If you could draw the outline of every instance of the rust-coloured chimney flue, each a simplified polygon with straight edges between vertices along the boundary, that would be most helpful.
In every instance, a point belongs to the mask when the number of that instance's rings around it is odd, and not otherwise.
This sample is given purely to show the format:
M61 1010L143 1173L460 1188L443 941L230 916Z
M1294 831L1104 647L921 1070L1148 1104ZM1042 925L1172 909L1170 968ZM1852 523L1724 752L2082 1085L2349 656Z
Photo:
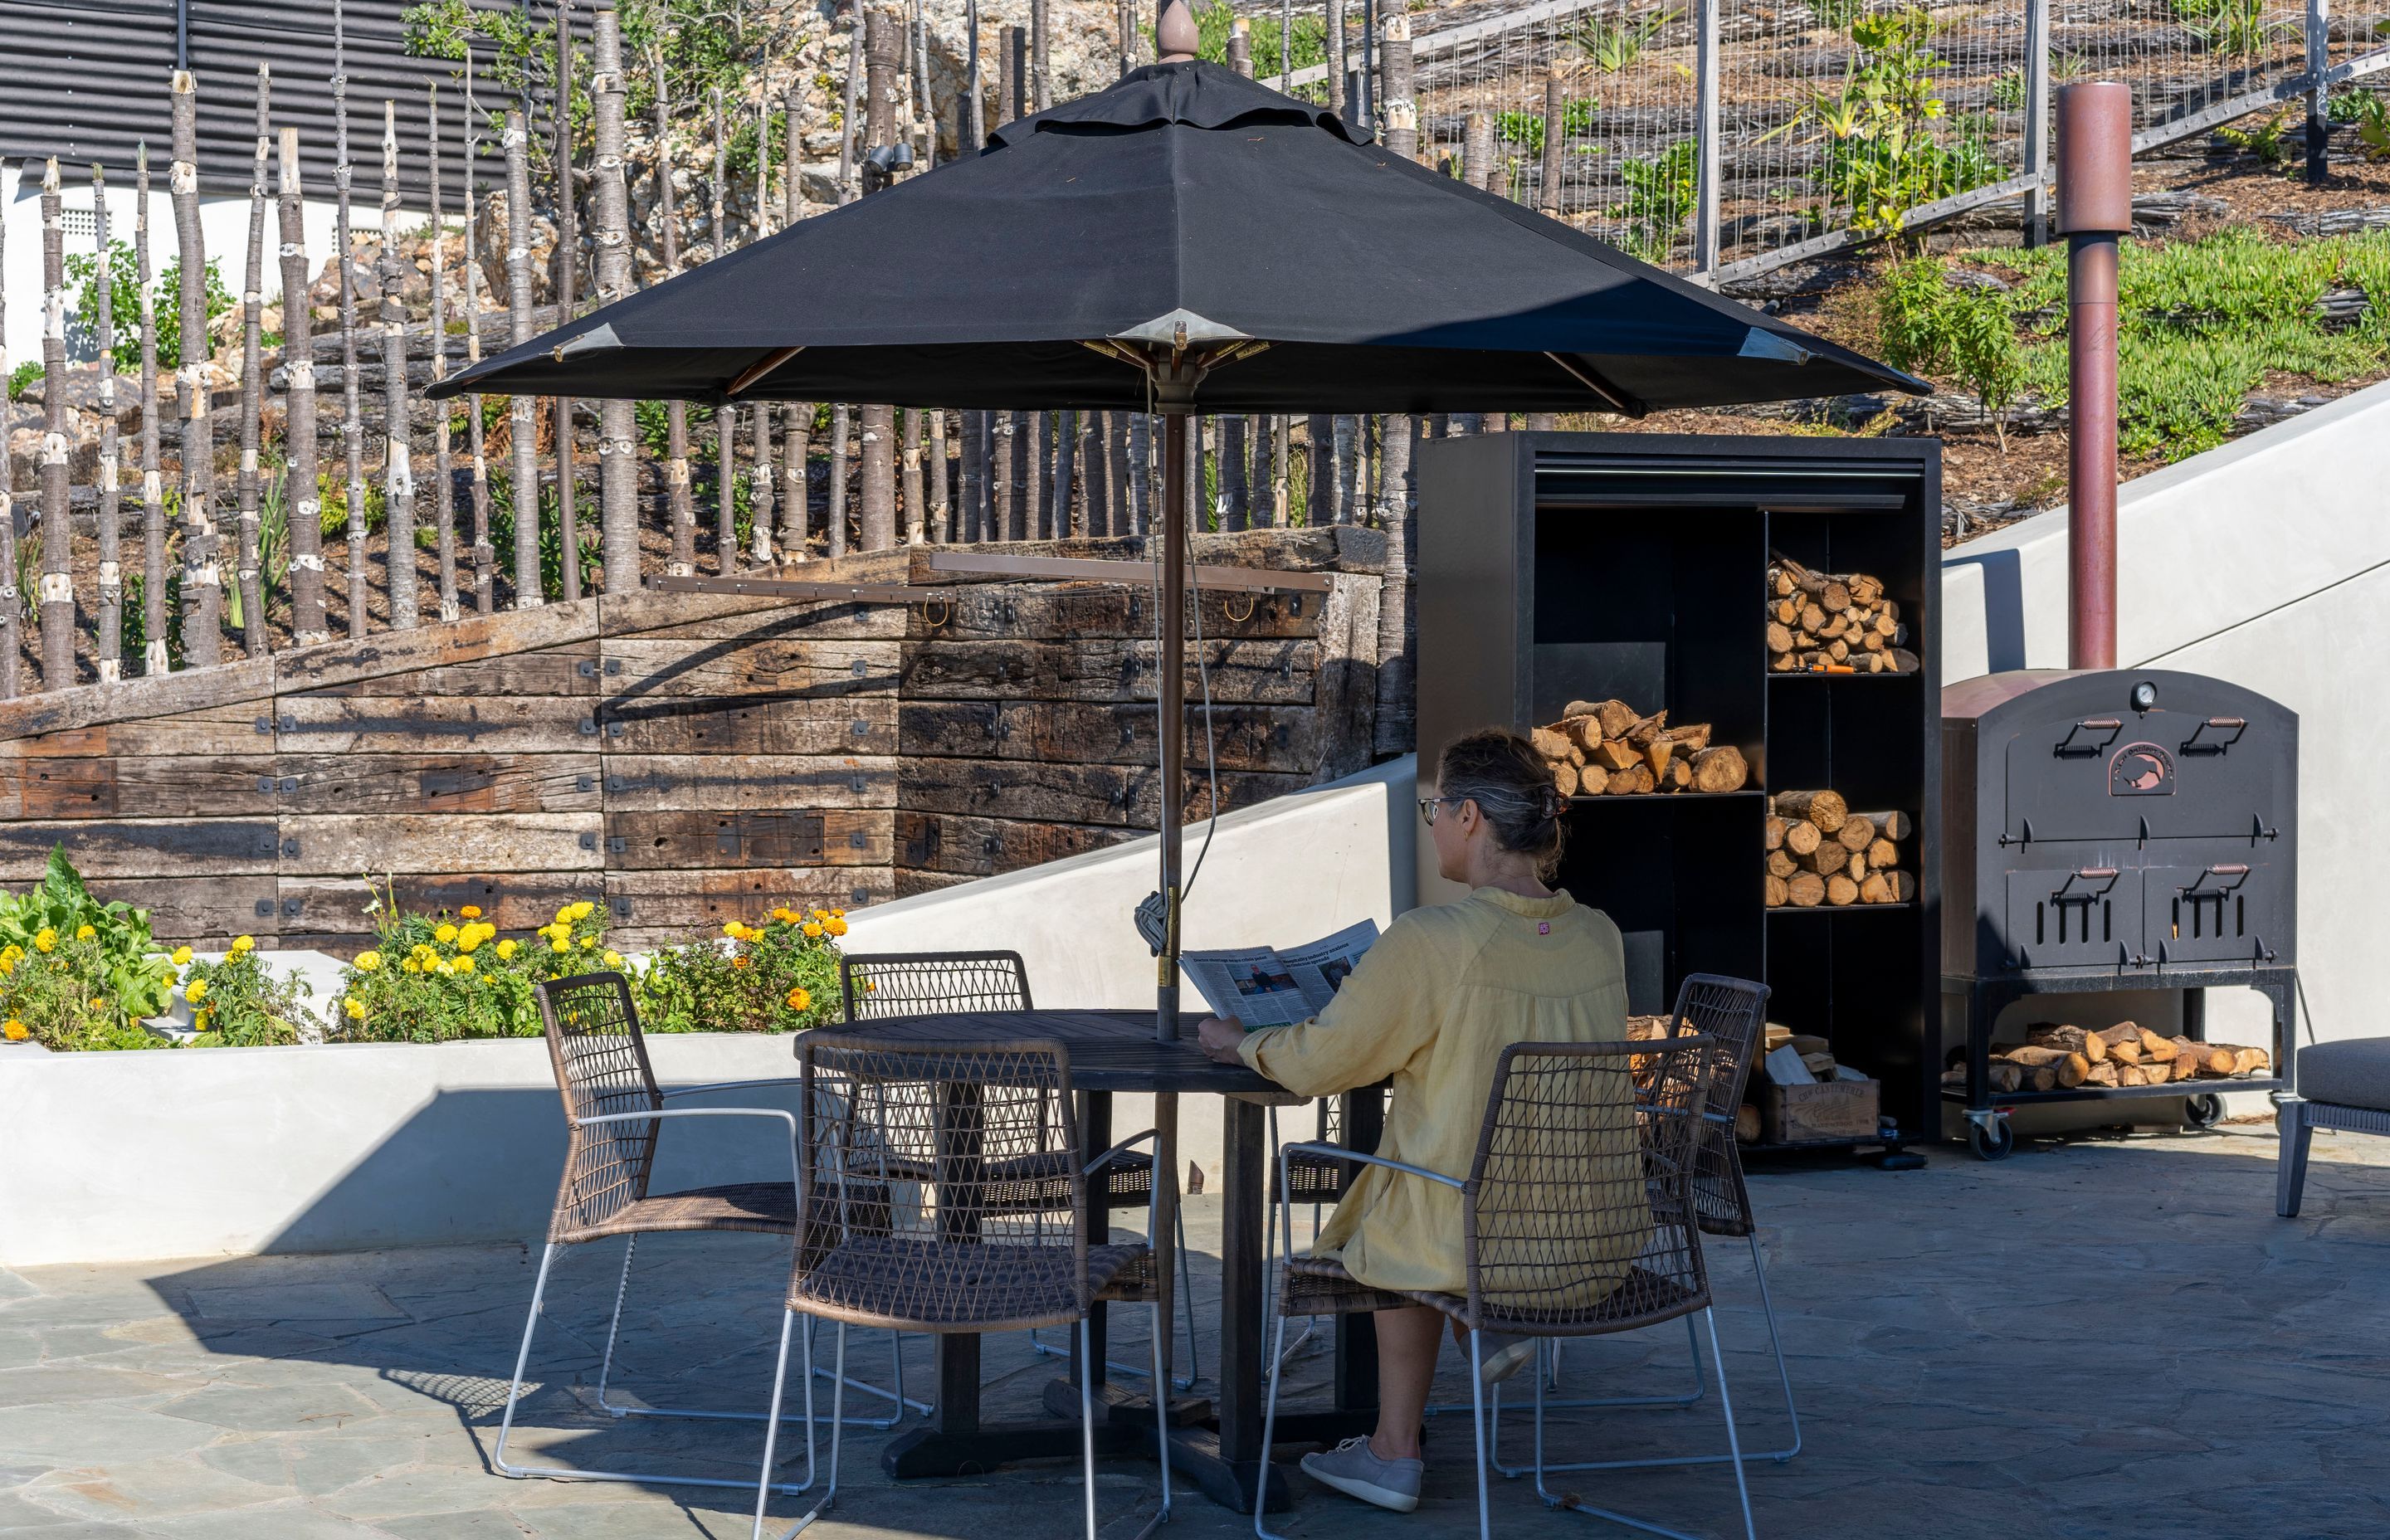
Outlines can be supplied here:
M2118 237L2131 229L2131 97L2128 86L2114 83L2085 83L2066 85L2057 93L2058 228L2068 239L2070 428L2069 621L2068 666L2074 669L2108 669L2116 666L2116 508Z

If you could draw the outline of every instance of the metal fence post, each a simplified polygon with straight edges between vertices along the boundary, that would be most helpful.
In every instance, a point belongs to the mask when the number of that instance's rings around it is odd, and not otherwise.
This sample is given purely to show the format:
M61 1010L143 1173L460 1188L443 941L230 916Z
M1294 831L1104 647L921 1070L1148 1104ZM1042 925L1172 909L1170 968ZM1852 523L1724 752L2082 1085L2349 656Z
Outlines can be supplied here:
M1718 0L1695 0L1693 10L1696 33L1696 202L1692 256L1695 276L1709 282L1719 263L1720 232L1720 122Z
M2049 0L2026 0L2025 15L2023 162L2022 171L2039 174L2042 180L2024 193L2023 237L2027 248L2038 248L2047 243L2049 199L2050 44Z
M2306 181L2310 185L2322 185L2329 174L2328 135L2329 132L2327 71L2330 66L2329 53L2331 10L2330 0L2306 0L2306 68L2307 85L2306 149Z

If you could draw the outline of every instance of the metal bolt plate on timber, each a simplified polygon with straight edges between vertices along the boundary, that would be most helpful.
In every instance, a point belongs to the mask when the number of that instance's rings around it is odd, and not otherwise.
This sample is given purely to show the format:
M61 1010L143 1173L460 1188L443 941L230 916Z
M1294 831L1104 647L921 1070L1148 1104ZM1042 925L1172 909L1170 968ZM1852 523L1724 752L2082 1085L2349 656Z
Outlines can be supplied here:
M281 912L287 918L295 918L301 914L303 901L296 898L283 900Z
M596 789L595 777L587 775L576 776L575 783L577 791L586 793Z
M598 674L598 665L596 660L580 660L576 665L576 671L580 676L594 678Z
M852 780L852 790L859 795L867 790L866 779L863 776L857 775Z
M598 725L594 718L583 718L577 724L577 728L580 736L597 736L598 729Z
M626 920L632 916L633 910L632 900L619 897L610 901L609 907L618 920Z
M866 661L860 658L851 661L850 669L851 674L855 677L865 677L867 674L867 669Z
M272 793L276 789L276 782L275 777L268 776L257 777L257 789L260 792Z
M609 659L605 661L603 673L609 676L619 676L623 671L623 661L619 659Z
M863 720L855 720L851 726L853 735L859 738L868 736L870 729L869 724Z
M301 842L296 837L284 839L281 842L280 852L283 858L295 860L301 853Z
M607 849L609 853L618 854L624 853L627 849L627 838L619 836L610 836L607 841Z
M271 899L260 899L255 902L254 911L256 918L272 918L275 912L275 902Z
M606 725L606 735L610 738L619 738L624 736L625 730L625 725L619 721L610 721Z
M254 731L261 736L270 736L274 730L272 719L266 716L259 716L254 721Z
M578 845L580 849L594 852L598 849L598 836L592 832L584 832L578 836Z

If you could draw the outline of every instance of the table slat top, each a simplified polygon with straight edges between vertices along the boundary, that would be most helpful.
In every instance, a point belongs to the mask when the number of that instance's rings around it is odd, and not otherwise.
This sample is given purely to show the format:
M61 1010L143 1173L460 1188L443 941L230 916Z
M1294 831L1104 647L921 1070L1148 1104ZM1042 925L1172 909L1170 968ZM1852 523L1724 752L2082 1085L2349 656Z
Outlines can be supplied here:
M1204 1056L1190 1029L1178 1042L1157 1042L1152 1010L1053 1010L1033 1009L925 1014L815 1028L797 1038L832 1040L848 1036L906 1044L999 1043L1041 1040L1059 1042L1067 1050L1073 1084L1081 1091L1244 1094L1282 1091L1275 1083L1247 1067L1217 1064Z

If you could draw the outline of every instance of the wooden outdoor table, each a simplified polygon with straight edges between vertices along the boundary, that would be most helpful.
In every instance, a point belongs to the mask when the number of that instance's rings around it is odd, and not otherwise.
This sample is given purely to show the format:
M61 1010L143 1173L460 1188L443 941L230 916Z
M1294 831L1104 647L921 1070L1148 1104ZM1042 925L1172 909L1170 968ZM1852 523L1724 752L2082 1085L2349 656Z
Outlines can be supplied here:
M1066 1046L1086 1159L1112 1144L1111 1098L1115 1092L1220 1095L1224 1099L1222 1288L1216 1398L1171 1397L1172 1464L1218 1503L1250 1513L1260 1473L1266 1324L1262 1317L1267 1153L1262 1097L1286 1093L1256 1072L1208 1060L1191 1034L1174 1044L1156 1042L1152 1011L1004 1010L913 1016L816 1029L807 1036L867 1035L880 1040L932 1042L1052 1040ZM1092 1363L1080 1363L1074 1345L1070 1377L1048 1383L1042 1396L1049 1419L990 1423L982 1418L979 1337L936 1334L936 1409L931 1423L893 1439L882 1453L882 1467L895 1479L970 1474L1021 1459L1078 1457L1080 1440L1078 1374L1092 1374L1097 1394L1099 1452L1132 1455L1151 1449L1151 1396L1106 1383L1106 1306L1097 1303L1090 1316ZM1330 1443L1374 1427L1377 1384L1374 1334L1368 1320L1341 1315L1337 1320L1334 1407L1323 1412L1279 1411L1276 1436L1283 1444ZM1373 1092L1345 1098L1345 1142L1354 1149L1373 1149L1381 1127L1382 1099ZM1092 1201L1086 1218L1091 1242L1108 1238L1111 1214ZM1174 1278L1170 1226L1154 1238L1160 1273ZM1285 1508L1290 1485L1282 1469L1269 1489L1271 1508Z

